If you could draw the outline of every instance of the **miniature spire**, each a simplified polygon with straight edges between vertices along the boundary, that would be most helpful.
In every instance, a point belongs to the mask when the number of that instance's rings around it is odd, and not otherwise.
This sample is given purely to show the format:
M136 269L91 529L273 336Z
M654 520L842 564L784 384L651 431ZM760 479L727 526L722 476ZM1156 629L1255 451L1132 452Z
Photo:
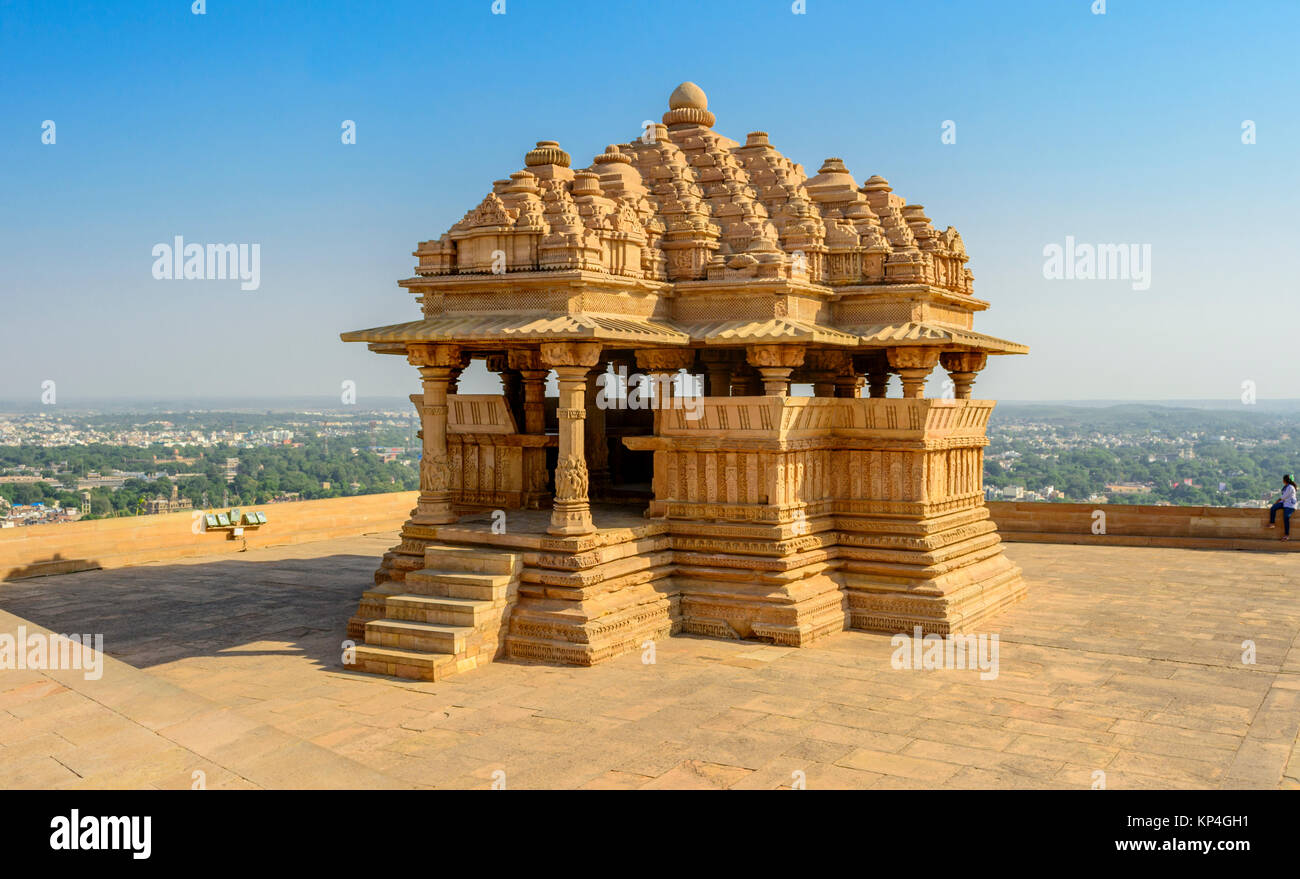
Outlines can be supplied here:
M621 152L620 148L616 145L608 145L604 154L599 155L594 158L594 164L620 163L631 164L632 160L630 156Z
M570 155L559 147L558 141L538 141L535 149L529 151L525 157L525 167L533 167L552 164L565 168L570 166Z

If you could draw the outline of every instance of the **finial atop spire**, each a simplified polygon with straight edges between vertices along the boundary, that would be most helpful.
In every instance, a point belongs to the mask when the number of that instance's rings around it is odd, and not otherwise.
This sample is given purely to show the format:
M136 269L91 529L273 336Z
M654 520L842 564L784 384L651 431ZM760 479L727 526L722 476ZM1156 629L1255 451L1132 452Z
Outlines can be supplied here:
M670 109L674 110L687 108L701 110L708 110L707 96L699 86L689 80L678 85L671 95L669 101Z
M663 117L663 122L671 128L701 125L705 127L713 127L716 117L707 110L708 100L703 90L693 82L687 81L680 84L672 93L669 100L670 109Z

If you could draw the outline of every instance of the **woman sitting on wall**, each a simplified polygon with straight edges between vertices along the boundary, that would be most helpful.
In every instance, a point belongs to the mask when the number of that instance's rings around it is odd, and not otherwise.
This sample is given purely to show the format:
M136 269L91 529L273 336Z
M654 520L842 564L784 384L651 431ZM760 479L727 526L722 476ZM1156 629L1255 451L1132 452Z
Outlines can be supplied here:
M1281 510L1283 514L1284 530L1281 540L1289 540L1290 521L1297 504L1297 484L1289 473L1283 476L1284 484L1280 499L1274 502L1270 509L1269 521L1266 527L1271 528L1275 527L1275 520L1277 512Z

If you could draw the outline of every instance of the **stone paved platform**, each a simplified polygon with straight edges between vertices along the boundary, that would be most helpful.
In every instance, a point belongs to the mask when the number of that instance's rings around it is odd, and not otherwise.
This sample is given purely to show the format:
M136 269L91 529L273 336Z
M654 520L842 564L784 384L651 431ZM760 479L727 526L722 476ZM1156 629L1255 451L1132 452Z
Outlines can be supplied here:
M249 551L238 556L57 576L0 585L0 633L24 624L59 632L103 632L109 660L102 680L88 681L78 672L0 671L0 787L190 787L195 770L204 771L208 787L488 787L501 771L508 788L778 788L804 777L808 788L1089 788L1102 770L1110 788L1300 788L1300 575L1287 555L1146 548L1010 544L1006 553L1024 569L1030 597L992 621L1000 637L999 676L983 681L975 670L894 670L888 636L845 631L804 650L682 636L657 643L653 665L636 652L590 669L502 662L434 685L345 673L339 666L342 626L393 534ZM1256 664L1241 662L1246 639L1256 645Z

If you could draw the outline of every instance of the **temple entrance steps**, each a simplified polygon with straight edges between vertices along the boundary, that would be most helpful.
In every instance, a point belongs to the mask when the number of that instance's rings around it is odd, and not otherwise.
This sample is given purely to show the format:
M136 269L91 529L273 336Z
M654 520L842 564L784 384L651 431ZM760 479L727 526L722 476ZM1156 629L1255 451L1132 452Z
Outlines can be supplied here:
M350 631L360 628L364 643L356 646L353 661L344 665L353 670L417 680L435 681L476 667L502 655L509 616L517 599L522 565L521 554L482 547L431 543L425 547L425 568L408 571L401 581L389 582L364 594L357 617L350 623Z

